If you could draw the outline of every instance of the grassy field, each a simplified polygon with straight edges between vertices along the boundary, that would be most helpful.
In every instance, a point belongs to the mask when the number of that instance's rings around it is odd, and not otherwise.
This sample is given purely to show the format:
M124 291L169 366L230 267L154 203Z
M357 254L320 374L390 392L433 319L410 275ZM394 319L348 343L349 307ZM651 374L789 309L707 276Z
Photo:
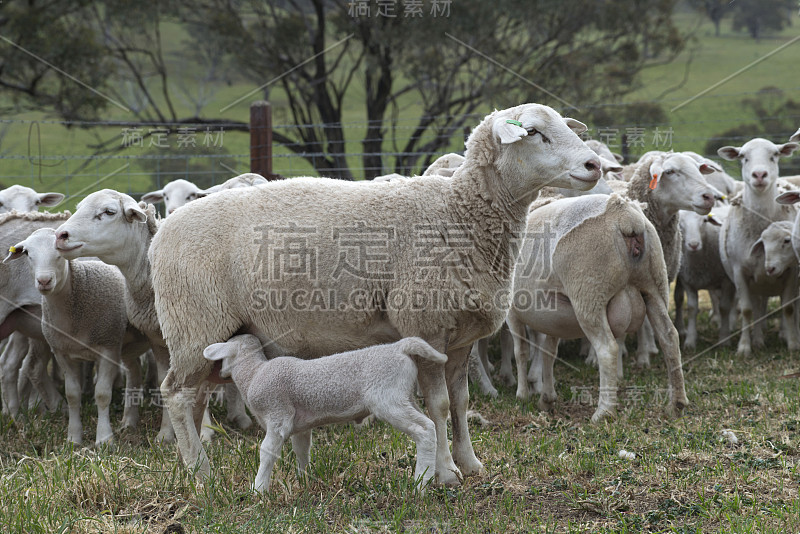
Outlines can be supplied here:
M150 444L158 429L156 408L146 407L140 429L118 435L116 446L73 448L65 445L66 416L29 413L15 421L0 417L4 445L0 454L0 522L6 532L552 532L784 532L800 530L800 391L797 380L780 378L799 366L781 345L773 323L766 348L746 361L726 350L705 350L716 336L702 313L701 353L684 355L687 389L691 404L683 418L669 421L663 413L665 378L663 362L644 372L627 366L620 390L620 414L616 421L593 425L588 422L594 407L579 401L582 386L596 402L598 371L581 363L574 343L561 348L568 365L556 364L560 402L554 414L539 413L534 401L518 404L511 389L502 388L499 400L489 400L472 389L472 406L488 420L488 425L471 424L475 451L486 467L486 476L467 478L459 488L431 488L424 496L413 492L410 478L416 454L411 440L382 423L360 430L350 426L332 426L315 431L311 465L305 478L295 475L291 446L285 445L269 494L259 497L248 490L257 469L261 430L235 431L224 424L209 450L214 478L201 486L179 464L174 446L161 447ZM85 438L93 436L95 416L88 397L83 408ZM731 428L739 442L732 446L721 433ZM621 448L636 454L633 461L618 457ZM121 416L121 402L114 402L115 416ZM215 406L214 416L224 421L224 414Z

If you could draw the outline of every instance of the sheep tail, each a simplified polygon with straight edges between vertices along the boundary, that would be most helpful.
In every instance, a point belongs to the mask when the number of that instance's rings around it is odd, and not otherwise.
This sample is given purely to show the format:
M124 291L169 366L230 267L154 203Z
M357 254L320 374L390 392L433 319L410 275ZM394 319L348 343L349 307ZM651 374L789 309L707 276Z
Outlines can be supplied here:
M431 347L427 342L420 338L416 337L410 337L403 340L402 351L405 354L409 356L417 356L432 362L435 363L443 364L447 362L447 356Z

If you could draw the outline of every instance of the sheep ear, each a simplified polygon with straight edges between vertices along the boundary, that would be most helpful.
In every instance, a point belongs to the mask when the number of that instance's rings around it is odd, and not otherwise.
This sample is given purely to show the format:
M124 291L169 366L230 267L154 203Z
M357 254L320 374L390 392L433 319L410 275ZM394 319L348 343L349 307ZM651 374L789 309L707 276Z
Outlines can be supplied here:
M133 222L146 223L147 219L147 214L137 206L131 206L129 205L124 208L125 219L129 222Z
M661 158L656 158L650 166L649 170L651 178L650 185L650 189L655 189L661 177L663 171L662 162Z
M23 256L26 252L22 241L16 245L9 247L8 255L2 260L4 264L14 260L16 260Z
M711 213L709 213L706 217L708 223L709 223L715 226L722 226L722 223Z
M800 202L800 191L788 191L780 195L775 199L777 203L782 204L792 204Z
M499 137L501 144L508 144L513 143L528 135L526 129L522 127L520 122L516 120L503 117L497 117L493 123L493 132L496 137Z
M700 164L699 169L701 174L706 175L712 174L717 171L709 165L705 163L701 163L703 164Z
M750 256L753 256L760 252L760 253L764 254L764 243L762 239L758 239L752 246L750 250Z
M717 153L721 157L727 160L732 161L737 159L741 157L741 147L726 146L718 149Z
M215 343L208 346L204 349L203 354L204 358L210 361L219 361L224 359L231 354L231 348L230 344L226 342Z
M52 192L44 193L38 195L37 204L43 206L55 206L59 204L64 200L65 196L64 194Z
M800 144L793 142L789 142L782 145L777 145L779 153L781 157L787 157L791 155L794 151L800 148Z
M800 129L798 129L789 139L790 142L796 142L800 141Z
M153 204L164 201L164 195L163 190L159 190L144 194L141 198L141 201L148 203Z
M613 161L606 159L601 156L599 157L601 164L601 169L603 173L614 172L620 172L624 169L617 161Z
M617 153L612 153L612 154L617 161L618 162L623 164L624 158L621 154Z
M577 120L565 116L564 121L569 128L575 133L579 135L587 131L588 127L583 123Z
M719 164L714 161L707 158L703 158L701 163L706 165L712 169L713 171L720 172L724 172L724 170Z

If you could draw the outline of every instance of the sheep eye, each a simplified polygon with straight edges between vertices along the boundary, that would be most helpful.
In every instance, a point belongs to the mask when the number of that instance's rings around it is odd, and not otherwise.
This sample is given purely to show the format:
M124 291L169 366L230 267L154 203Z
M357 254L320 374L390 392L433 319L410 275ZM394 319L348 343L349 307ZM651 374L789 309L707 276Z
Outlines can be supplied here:
M785 237L784 242L785 243L790 243L791 241L791 237Z
M106 209L104 212L105 214L110 216L115 214L117 212L114 210L110 209Z
M530 128L525 131L527 131L529 136L532 136L538 134L540 135L543 142L548 143L549 143L549 140L543 133L539 131L535 128Z

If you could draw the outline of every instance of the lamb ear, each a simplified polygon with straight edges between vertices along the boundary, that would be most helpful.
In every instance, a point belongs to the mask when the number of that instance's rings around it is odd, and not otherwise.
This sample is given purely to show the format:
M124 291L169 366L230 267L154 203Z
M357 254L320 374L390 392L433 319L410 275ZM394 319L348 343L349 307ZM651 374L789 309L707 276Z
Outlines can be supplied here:
M789 139L790 142L796 142L800 141L800 129L798 129Z
M706 215L707 222L715 226L722 226L722 225L721 221L712 213L710 213Z
M624 158L621 154L612 152L612 154L617 161L617 162L622 163L624 162Z
M583 133L588 130L588 127L583 123L577 120L565 116L564 121L571 130L575 133L579 135Z
M652 179L650 183L650 189L655 189L656 185L660 180L663 170L662 164L663 160L660 158L656 158L651 164L649 170L650 175Z
M144 194L141 198L141 201L148 203L153 204L164 201L164 194L163 190L159 190Z
M741 147L725 146L720 148L719 148L717 152L719 156L727 160L732 161L737 159L741 157Z
M513 143L528 135L526 129L522 127L518 121L501 116L502 117L495 118L493 124L493 132L496 137L499 137L501 144L508 144Z
M750 250L750 256L753 256L760 252L763 254L764 252L764 243L762 239L758 239L752 246Z
M601 164L601 170L605 173L612 172L616 173L617 172L621 172L624 168L616 161L612 161L605 158L599 155L599 157Z
M227 342L220 343L215 343L208 346L204 349L203 354L204 358L210 361L220 361L231 355L232 349L231 345Z
M3 259L3 263L5 264L11 261L16 260L20 258L24 255L25 251L24 247L21 243L16 245L9 248L8 255Z
M44 193L38 195L37 204L43 206L55 206L59 204L64 200L65 196L64 194L52 192Z
M701 174L706 175L712 174L718 171L706 163L702 163L699 167Z
M775 199L777 203L782 204L792 204L800 202L800 191L788 191L780 195Z
M793 142L788 142L782 145L777 145L779 153L781 157L787 157L791 155L794 151L800 148L800 144Z

